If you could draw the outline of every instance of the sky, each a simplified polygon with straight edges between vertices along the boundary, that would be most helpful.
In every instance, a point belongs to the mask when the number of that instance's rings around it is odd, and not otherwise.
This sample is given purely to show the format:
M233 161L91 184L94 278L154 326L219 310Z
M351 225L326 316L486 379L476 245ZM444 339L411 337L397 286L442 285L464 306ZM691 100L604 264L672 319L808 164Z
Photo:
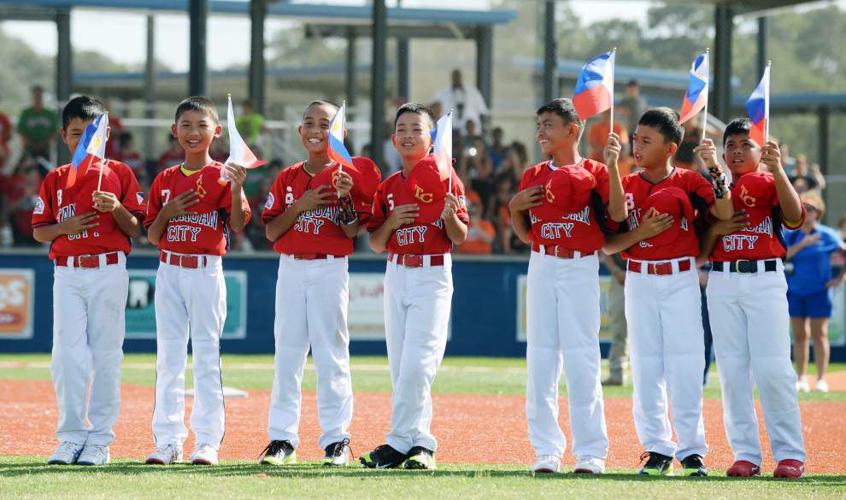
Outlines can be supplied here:
M77 8L73 11L71 21L72 41L76 49L95 50L106 55L116 62L131 64L142 64L145 57L145 15L139 12L101 11ZM208 63L213 70L237 64L246 64L249 59L249 19L245 16L210 16L208 24ZM188 67L188 14L156 14L156 30L155 43L158 57L176 71L186 71ZM651 2L632 0L619 1L609 0L573 0L572 7L586 23L616 17L645 20L645 12ZM5 33L24 40L40 54L56 55L57 34L54 23L40 22L6 21L0 24ZM409 7L474 8L489 8L491 0L404 0L401 5ZM286 25L286 21L268 18L265 28L269 34ZM363 0L331 0L319 1L311 3L364 4ZM846 0L836 0L845 10ZM396 0L388 0L388 6L395 4Z

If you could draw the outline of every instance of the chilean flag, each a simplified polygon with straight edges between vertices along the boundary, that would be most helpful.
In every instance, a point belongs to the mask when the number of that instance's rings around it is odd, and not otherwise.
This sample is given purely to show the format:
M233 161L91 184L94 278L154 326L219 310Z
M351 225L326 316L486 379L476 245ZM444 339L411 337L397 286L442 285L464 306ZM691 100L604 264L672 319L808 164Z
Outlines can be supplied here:
M248 169L259 167L267 163L266 161L259 160L249 148L238 131L236 125L236 121L231 96L230 94L228 98L227 125L230 147L229 157L226 162L228 164L234 164L242 166Z
M769 108L770 98L770 65L767 65L761 80L754 92L751 95L746 104L747 112L751 120L753 125L750 131L750 137L760 145L764 145L769 138L768 133Z
M66 187L70 189L75 183L78 175L83 175L87 169L96 158L104 161L109 123L107 114L101 114L94 119L85 129L75 150L69 171Z
M351 155L344 144L345 116L345 103L343 103L331 120L329 127L329 138L327 152L330 159L340 164L349 168L354 169Z
M436 134L434 142L434 149L433 153L437 164L441 180L450 179L452 170L452 111L451 111L439 119L436 125Z
M689 86L684 98L682 105L679 123L683 123L691 119L704 109L706 105L709 85L709 60L708 51L698 56L694 61L691 68L689 78Z
M574 93L573 104L580 118L584 120L611 108L613 103L615 51L611 51L602 54L588 61L583 67L577 81Z

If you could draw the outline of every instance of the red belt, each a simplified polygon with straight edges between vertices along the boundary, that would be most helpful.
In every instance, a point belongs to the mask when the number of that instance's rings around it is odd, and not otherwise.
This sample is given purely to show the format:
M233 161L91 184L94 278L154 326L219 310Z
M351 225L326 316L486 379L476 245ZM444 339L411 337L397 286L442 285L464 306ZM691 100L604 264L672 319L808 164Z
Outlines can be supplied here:
M406 254L399 254L389 253L388 260L402 266L412 268L417 268L424 267L426 255ZM435 255L429 255L430 260L429 265L432 266L443 266L445 261L444 254L437 254Z
M160 252L160 261L174 266L191 269L195 269L207 266L208 261L207 257L203 255L181 255L170 253Z
M299 260L323 260L331 258L339 259L345 257L343 256L327 254L310 253L308 254L295 254L291 255L294 259Z
M101 261L100 256L105 254L105 265L113 265L118 264L119 260L118 252L109 252L111 253L88 255L82 255L70 257L64 256L60 256L55 259L55 264L58 266L69 266L72 261L76 268L101 268Z
M670 275L675 273L674 267L672 262L654 263L645 262L643 263L629 260L628 263L628 270L635 273L641 273L643 264L646 266L646 274L659 275ZM678 262L678 272L685 272L691 270L691 264L690 260L682 260Z
M533 244L532 249L534 252L543 253L541 254L557 257L563 259L569 259L585 257L594 253L586 253L557 245L543 245Z

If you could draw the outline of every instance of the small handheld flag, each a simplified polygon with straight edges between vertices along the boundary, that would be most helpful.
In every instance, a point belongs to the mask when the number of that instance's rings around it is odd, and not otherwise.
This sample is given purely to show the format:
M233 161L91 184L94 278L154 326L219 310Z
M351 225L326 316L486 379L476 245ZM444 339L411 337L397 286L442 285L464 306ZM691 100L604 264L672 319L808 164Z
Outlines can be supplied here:
M86 128L74 152L72 159L67 182L66 187L69 188L75 184L77 177L83 175L84 173L94 160L98 158L101 160L105 160L105 148L107 140L107 134L109 123L107 114L101 114L94 119ZM102 178L102 170L101 168L97 190L100 190Z
M590 60L583 66L578 78L574 92L573 103L580 118L585 120L609 109L613 110L614 80L615 50L601 54Z
M707 106L709 86L709 52L707 51L698 56L693 62L690 70L689 79L689 86L684 96L679 123L684 123L694 117L705 108L707 114Z
M746 108L753 125L750 131L750 137L760 145L764 145L769 139L769 115L770 93L770 74L771 62L769 62L758 85L747 101Z
M329 129L328 145L327 152L330 159L338 163L343 167L354 168L351 156L344 143L345 117L345 101L335 114L330 122Z
M441 180L450 179L450 192L451 190L452 168L452 111L451 111L439 119L436 125L436 134L434 142L434 155Z
M230 152L225 164L233 164L242 166L247 169L256 168L266 164L266 161L259 160L249 148L238 131L236 125L236 119L232 102L231 93L228 96L227 121L227 129L229 137ZM221 167L221 179L227 179L225 168Z

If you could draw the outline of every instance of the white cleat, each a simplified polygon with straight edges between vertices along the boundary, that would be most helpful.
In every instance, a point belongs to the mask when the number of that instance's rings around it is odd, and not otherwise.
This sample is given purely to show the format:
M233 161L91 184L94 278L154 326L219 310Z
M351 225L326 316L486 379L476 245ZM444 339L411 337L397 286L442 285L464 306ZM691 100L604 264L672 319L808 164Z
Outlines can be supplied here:
M810 387L808 382L804 377L797 380L796 385L797 392L801 392L806 393L810 392Z
M605 470L605 462L603 459L596 457L586 456L578 459L574 469L574 473L595 474L602 474Z
M191 456L191 463L195 465L218 465L218 451L209 444L202 443L197 445L194 452Z
M532 472L537 473L557 473L560 469L560 458L556 456L548 455L539 456L532 468Z
M79 457L85 445L73 443L68 441L65 441L60 443L60 444L53 454L48 460L48 464L53 465L69 465L76 464Z
M183 460L183 452L182 447L172 444L171 444L158 448L146 458L146 464L157 465L169 465Z
M109 463L110 459L109 446L93 445L86 445L77 460L77 464L87 466L105 465Z
M816 382L815 390L818 392L827 393L829 392L829 386L825 380L823 379L821 379Z

